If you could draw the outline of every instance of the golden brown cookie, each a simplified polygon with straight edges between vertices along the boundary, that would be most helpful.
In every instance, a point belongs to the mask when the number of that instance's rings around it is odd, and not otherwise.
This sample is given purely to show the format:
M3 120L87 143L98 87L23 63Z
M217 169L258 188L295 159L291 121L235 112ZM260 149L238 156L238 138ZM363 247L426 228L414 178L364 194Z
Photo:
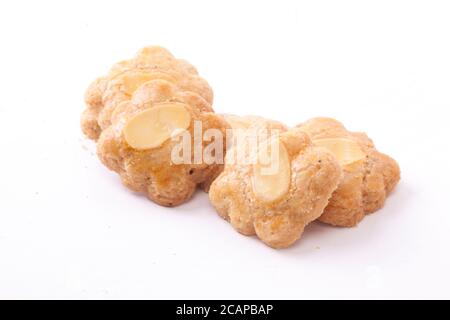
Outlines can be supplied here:
M135 90L128 100L120 103L111 114L111 124L101 132L97 145L97 153L102 162L110 169L118 173L126 186L135 191L146 194L148 198L163 206L176 206L188 200L194 192L197 185L207 189L214 178L221 172L223 164L219 162L209 163L203 158L200 162L196 162L194 158L195 146L194 128L201 126L203 133L209 129L219 130L220 134L224 137L228 124L219 116L213 113L209 103L198 94L191 91L186 91L172 82L160 79L148 81ZM203 151L210 142L201 139L199 143ZM221 150L214 150L214 153L225 153L226 146L222 144ZM179 149L180 142L187 143L189 149ZM182 161L174 161L174 154L180 157Z
M328 205L319 220L332 225L346 227L351 227L356 225L368 214L380 209L384 204L386 198L400 180L400 170L397 162L388 156L377 151L371 139L364 133L350 132L338 121L328 118L314 118L298 126L299 129L309 134L315 145L325 148L333 153L339 161L344 173L338 188L334 193Z
M83 113L81 119L81 127L86 136L97 141L101 131L106 129L111 123L111 117L117 107L123 102L129 101L134 92L142 85L149 81L159 79L168 81L178 87L180 91L193 93L201 97L211 106L213 99L213 93L207 82L199 76L196 69L186 61L174 58L172 54L164 48L153 46L142 49L133 59L123 61L114 65L106 76L98 78L88 88L85 95L85 100L87 107Z
M293 244L301 235L306 225L319 217L328 203L329 198L339 182L341 174L340 166L332 154L327 151L313 146L308 135L297 129L288 130L285 126L274 122L263 125L264 121L258 118L259 124L253 125L259 128L266 128L273 125L279 130L280 134L273 134L259 141L252 149L247 149L248 145L238 143L228 150L224 170L212 184L209 193L210 200L220 216L229 221L236 230L245 235L256 235L266 244L274 248L284 248ZM244 146L251 161L243 162L233 158ZM237 126L233 125L233 132ZM244 120L244 124L249 122Z

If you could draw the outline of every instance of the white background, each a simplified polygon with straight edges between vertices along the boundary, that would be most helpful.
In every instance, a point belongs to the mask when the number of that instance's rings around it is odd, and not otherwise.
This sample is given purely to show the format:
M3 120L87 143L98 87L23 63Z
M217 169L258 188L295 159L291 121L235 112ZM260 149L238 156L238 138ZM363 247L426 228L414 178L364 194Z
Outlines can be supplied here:
M450 209L449 141L450 75L450 3L446 1L133 1L0 1L0 165L0 298L107 298L234 298L265 299L337 298L450 298ZM106 72L112 63L132 56L139 48L153 44L161 45L194 64L215 90L215 109L219 112L262 115L293 125L314 116L331 116L343 121L349 129L368 132L380 150L399 160L403 179L382 210L366 219L355 229L340 229L314 223L308 227L302 239L290 249L278 251L268 248L256 239L242 236L217 216L204 193L198 192L192 201L175 209L162 208L124 188L116 175L103 167L96 157L94 144L83 137L79 128L79 116L84 107L83 94L90 81Z

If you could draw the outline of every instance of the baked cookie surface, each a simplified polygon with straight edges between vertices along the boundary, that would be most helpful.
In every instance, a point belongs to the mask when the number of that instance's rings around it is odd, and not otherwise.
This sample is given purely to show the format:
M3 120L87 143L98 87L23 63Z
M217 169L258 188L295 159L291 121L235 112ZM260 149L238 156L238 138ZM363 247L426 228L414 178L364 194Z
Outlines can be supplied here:
M122 102L129 101L134 93L140 86L149 81L158 79L170 82L178 87L180 91L193 93L205 100L211 106L213 99L213 93L208 83L202 78L198 74L197 70L190 64L183 60L177 59L166 49L156 46L152 46L141 49L134 58L117 63L112 67L107 75L99 78L92 82L85 94L85 98L86 108L81 117L81 125L83 133L90 139L97 140L100 135L101 131L106 129L111 123L111 118L114 111Z
M240 121L244 123L253 122L253 126L262 128L275 127L279 130L279 135L271 135L253 147L253 152L244 144L238 143L228 150L224 170L212 184L209 193L210 200L220 216L229 221L238 232L245 235L256 235L266 244L274 248L284 248L291 245L300 238L306 225L320 216L332 193L338 185L341 175L341 170L338 163L331 153L313 146L309 137L298 129L289 130L283 125L276 122L265 121L258 118L257 124L251 119L247 118ZM261 150L270 150L270 154L278 153L276 170L264 170L272 167L271 159L261 162ZM243 148L247 148L243 153L249 154L253 160L248 163L241 163L234 159L229 159Z
M343 177L337 189L333 194L329 204L325 209L319 220L325 223L337 226L348 227L356 226L366 215L375 212L383 206L387 197L392 191L400 179L400 169L396 161L384 154L377 151L372 141L365 133L355 132L350 132L339 122L330 118L315 118L297 126L302 131L308 134L315 145L323 147L333 152L340 162L343 172Z
M176 206L189 200L198 185L207 190L211 182L221 171L223 166L220 162L207 164L204 160L196 164L192 158L195 151L195 136L194 129L196 125L201 125L203 130L213 129L218 130L225 136L228 125L221 117L212 112L207 102L196 94L188 91L180 91L179 87L165 80L153 80L147 82L134 92L129 101L123 102L116 108L111 116L111 125L101 132L97 145L97 154L105 166L119 174L125 186L136 192L146 194L149 199L163 206ZM182 155L186 161L174 162L173 151L178 149ZM201 139L201 150L209 144ZM183 151L178 148L185 143L188 148ZM225 146L215 152L225 153Z

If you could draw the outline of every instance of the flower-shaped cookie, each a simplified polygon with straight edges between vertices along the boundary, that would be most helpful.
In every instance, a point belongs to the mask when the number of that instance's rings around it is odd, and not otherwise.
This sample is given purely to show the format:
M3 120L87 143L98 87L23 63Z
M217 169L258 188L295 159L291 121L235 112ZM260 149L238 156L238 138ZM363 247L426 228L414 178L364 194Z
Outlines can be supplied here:
M308 133L315 145L326 148L334 154L340 163L344 173L341 181L319 221L333 225L345 227L355 226L368 214L380 209L384 204L386 198L400 180L400 170L397 162L388 156L377 151L373 143L365 133L350 132L338 121L328 118L314 118L298 126L300 130Z
M115 109L123 102L129 101L136 90L143 84L151 80L160 79L168 81L176 85L182 91L195 93L202 98L211 106L213 98L213 93L207 82L199 76L196 69L186 61L174 58L172 54L164 48L158 47L146 47L139 52L133 59L120 62L114 65L107 76L101 77L94 81L87 90L85 96L85 100L87 107L83 113L81 119L81 127L86 136L97 141L101 131L107 128L111 123L111 117Z
M297 129L288 130L282 125L275 125L281 134L270 134L264 139L258 139L258 143L252 149L248 149L249 144L237 143L227 152L224 170L212 184L209 193L210 200L220 216L229 221L236 230L245 235L256 235L266 244L274 248L284 248L293 244L301 235L306 225L320 216L328 203L328 200L338 185L341 175L340 166L332 154L327 151L313 146L308 135ZM229 159L245 147L251 161L239 161L239 159ZM265 128L260 120L256 127ZM249 122L244 119L244 124Z
M114 110L111 116L111 125L101 132L97 145L97 152L100 159L106 166L120 175L124 184L132 190L146 194L152 201L165 206L176 206L188 200L192 196L198 184L207 190L211 182L222 170L223 165L220 161L221 154L225 153L225 146L223 142L219 144L219 148L210 149L213 158L217 155L218 161L207 161L203 156L207 146L211 144L200 136L200 140L196 139L198 126L203 133L209 129L218 130L220 139L225 136L228 125L221 117L211 112L210 104L199 95L191 91L186 91L172 82L159 79L149 81L143 84L130 96L130 100L121 102ZM200 150L200 162L194 159L195 150ZM174 161L174 157L179 160Z

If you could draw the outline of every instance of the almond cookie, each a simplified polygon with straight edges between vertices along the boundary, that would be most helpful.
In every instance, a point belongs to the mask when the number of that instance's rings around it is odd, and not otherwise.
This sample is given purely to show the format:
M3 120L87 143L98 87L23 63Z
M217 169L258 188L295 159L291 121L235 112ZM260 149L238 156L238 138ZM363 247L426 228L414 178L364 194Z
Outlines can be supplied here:
M196 137L195 128L201 127L201 134L209 129L215 129L220 139L225 136L228 125L221 117L211 112L210 104L197 93L190 91L185 91L179 86L167 80L158 79L147 81L134 91L127 101L122 101L114 110L111 115L111 124L101 132L97 145L97 153L102 162L110 169L119 174L125 186L134 191L146 194L149 199L163 206L176 206L188 200L194 192L198 184L207 190L212 180L222 171L223 161L207 162L200 153L200 161L193 160L194 154L199 146L195 141ZM211 150L219 160L226 147L222 141L218 149ZM201 135L200 140L200 147L201 153L210 143L203 140ZM174 155L181 157L181 161L174 161Z
M314 118L298 126L299 129L309 134L313 142L317 146L322 147L332 152L340 163L344 173L341 181L319 221L333 225L345 227L356 226L367 214L375 212L383 206L386 198L400 180L400 170L397 162L388 156L377 151L371 139L364 133L350 132L338 121L328 118Z
M245 235L256 235L266 244L274 248L284 248L289 246L299 239L306 225L320 216L328 203L328 199L336 188L341 176L341 169L334 156L327 151L313 146L308 135L297 129L288 130L282 125L278 128L281 133L268 135L265 139L258 139L258 143L248 150L247 145L241 143L235 144L227 153L224 170L212 184L209 193L210 200L220 216L229 221L236 230ZM245 147L244 153L249 154L250 161L244 162L239 159L230 159L236 152Z
M106 76L96 79L88 88L85 95L85 100L87 107L83 113L81 119L81 127L86 136L92 139L97 140L102 130L105 130L111 123L111 117L117 107L123 102L129 101L136 90L142 85L149 81L159 79L169 81L184 92L191 92L196 94L211 105L213 100L213 94L212 90L206 81L199 76L196 69L186 61L177 59L168 50L155 46L143 48L133 59L123 61L114 65Z

